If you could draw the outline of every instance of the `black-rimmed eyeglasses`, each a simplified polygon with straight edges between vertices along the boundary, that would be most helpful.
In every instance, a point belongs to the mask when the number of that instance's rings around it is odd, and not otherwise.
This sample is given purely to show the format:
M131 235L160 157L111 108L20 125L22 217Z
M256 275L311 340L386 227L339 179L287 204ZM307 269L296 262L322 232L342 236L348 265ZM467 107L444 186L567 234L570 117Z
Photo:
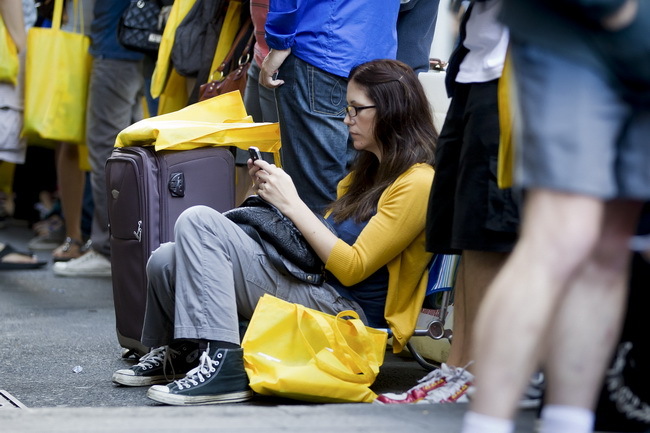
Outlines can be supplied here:
M347 106L346 107L346 111L350 117L356 117L361 110L372 108L376 108L376 105L361 106L357 106L349 105Z

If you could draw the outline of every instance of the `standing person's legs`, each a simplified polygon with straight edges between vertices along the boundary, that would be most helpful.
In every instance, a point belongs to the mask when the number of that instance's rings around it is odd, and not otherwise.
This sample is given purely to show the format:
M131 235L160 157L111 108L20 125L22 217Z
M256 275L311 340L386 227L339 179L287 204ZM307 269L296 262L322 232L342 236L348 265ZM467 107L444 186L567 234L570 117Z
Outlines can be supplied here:
M454 308L453 341L447 361L448 365L464 367L472 361L472 332L479 307L488 287L507 259L507 253L465 250L462 254L462 258L460 263L454 288ZM474 370L470 365L469 369Z
M52 252L53 260L58 261L64 261L76 258L82 253L83 239L81 225L82 206L86 175L79 165L79 150L76 144L62 142L57 147L57 174L59 195L66 227L66 239L63 245L59 246Z
M406 392L399 394L385 394L379 397L381 403L406 403L423 400L432 403L465 401L474 377L471 373L472 347L471 330L481 301L488 286L506 259L516 240L519 214L518 204L510 190L499 190L496 181L496 162L499 143L499 125L497 99L497 80L483 83L458 83L439 138L436 153L436 172L429 200L426 231L428 250L438 254L462 254L454 288L454 333L449 355L444 365Z
M519 223L519 200L510 189L500 189L497 184L497 161L500 133L497 89L499 81L493 80L488 82L468 84L469 90L462 114L462 146L458 156L457 181L454 192L455 196L453 223L450 245L457 250L462 250L461 270L455 286L454 325L454 337L447 363L461 367L467 365L472 359L472 327L480 304L488 286L500 269L516 242Z
M617 335L625 292L624 281L630 254L626 243L635 229L639 206L635 202L609 201L616 196L644 197L648 195L647 186L630 188L629 179L639 180L647 171L648 157L644 141L629 153L629 126L633 120L631 109L617 95L598 72L531 46L515 45L514 53L523 130L521 140L518 183L528 189L522 233L514 252L489 289L475 326L477 388L471 411L465 419L464 432L485 431L485 424L500 425L500 431L511 431L517 401L530 373L541 364L548 368L550 402L559 403L561 415L551 406L543 411L543 419L552 419L547 428L557 429L557 419L569 420L562 431L590 431L594 393L601 381L603 370ZM563 373L581 368L579 389L568 389L563 383ZM587 368L584 364L585 354L593 354L595 361ZM587 306L575 306L583 301ZM631 155L632 161L623 162Z
M439 0L411 0L401 6L397 24L397 35L398 42L397 59L409 65L414 69L416 73L425 72L429 70L429 59L431 48L436 26L439 4Z
M585 396L600 384L600 376L618 334L624 287L614 284L623 281L616 273L621 273L629 257L626 253L626 240L634 229L637 213L632 205L612 211L596 199L542 190L533 190L528 197L520 240L510 258L490 287L477 318L474 336L476 359L476 391L472 403L472 411L503 419L512 419L521 393L530 375L547 357L548 344L556 346L551 353L562 358L543 364L548 368L549 402L587 407ZM569 389L561 381L578 370L582 370L579 376L582 381L575 389ZM587 313L578 308L575 315L568 309L576 302L584 302L593 310ZM601 231L604 224L616 221L614 231ZM597 362L584 363L585 354L593 352ZM602 333L593 339L594 329L603 329ZM577 345L571 350L564 342ZM606 244L609 251L605 254L602 249ZM606 269L594 269L594 263ZM558 398L558 392L566 394Z
M498 189L496 163L499 145L499 123L497 99L497 80L484 83L458 84L441 133L436 153L437 169L429 204L429 213L427 221L428 250L438 253L463 252L454 290L454 336L447 364L462 367L471 362L471 328L481 300L489 284L501 267L516 241L519 218L519 202L510 190Z
M244 104L248 115L252 116L254 122L262 122L263 117L260 103L259 82L258 80L260 69L255 60L252 60L247 73L247 78L245 91L243 97Z
M576 274L571 285L560 301L551 324L547 338L544 364L547 372L549 389L546 395L546 402L550 405L572 406L594 410L604 373L609 363L613 349L618 340L626 305L631 253L628 246L630 237L635 231L641 208L641 202L614 201L606 203L602 230L598 242L589 258Z
M253 82L256 87L257 85L257 90L261 113L263 122L278 122L278 112L275 95L275 91L260 85L259 82L259 75L260 69L254 61L250 69L256 74Z
M109 235L108 228L108 200L106 196L106 182L104 166L111 154L118 133L142 117L142 108L139 101L142 96L142 62L99 58L94 60L88 90L88 109L86 119L86 139L91 170L90 177L94 207L90 239L93 246L80 257L64 262L55 263L52 268L55 274L62 276L110 276L111 272Z
M134 122L142 118L140 99L142 95L143 83L142 62L107 59L95 59L90 80L87 123L87 141L91 170L91 179L94 207L91 238L93 249L103 255L110 257L107 200L105 182L105 165L112 152L117 134Z
M283 146L281 152L283 167L294 180L300 196L313 211L320 213L336 198L336 186L347 172L347 167L356 152L348 141L349 137L347 126L342 122L345 115L347 83L347 79L330 74L303 61L291 54L280 67L278 78L284 80L284 84L275 90Z
M248 114L252 116L255 122L278 122L278 116L274 90L261 86L259 82L260 67L253 59L247 73L247 80L244 98L244 103Z
M66 262L55 263L53 267L55 274L62 276L111 276L107 199L105 172L105 165L112 152L117 134L134 122L142 118L141 100L143 83L142 70L142 62L98 58L94 60L90 80L86 130L87 142L91 172L90 176L94 208L91 232L91 248L81 256Z

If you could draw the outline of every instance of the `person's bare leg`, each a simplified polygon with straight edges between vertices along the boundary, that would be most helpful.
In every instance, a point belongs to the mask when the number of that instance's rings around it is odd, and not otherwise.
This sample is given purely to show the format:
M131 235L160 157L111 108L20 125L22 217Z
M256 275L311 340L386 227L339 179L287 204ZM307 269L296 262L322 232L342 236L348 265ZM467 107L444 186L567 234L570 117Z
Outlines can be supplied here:
M464 250L462 255L454 288L454 309L453 338L447 362L450 366L465 367L472 359L472 331L480 304L489 285L497 274L508 257L508 253L504 253ZM468 370L472 371L473 367L469 365Z
M536 370L549 325L568 283L594 248L599 235L605 206L597 199L538 189L529 190L524 208L520 238L510 257L490 286L479 311L474 330L474 341L476 388L471 405L472 412L504 419L512 419L516 410L518 401L532 373Z
M548 388L545 399L548 404L571 406L594 410L603 376L619 337L625 312L629 282L629 271L631 255L628 246L630 236L634 233L641 208L641 203L616 201L606 204L604 222L600 241L589 260L576 277L574 282L558 306L548 338L546 367Z
M59 190L59 195L65 222L66 232L66 236L79 242L83 242L81 227L81 218L84 188L85 184L85 172L79 168L79 151L77 145L68 143L60 143L58 151L57 166L57 178Z

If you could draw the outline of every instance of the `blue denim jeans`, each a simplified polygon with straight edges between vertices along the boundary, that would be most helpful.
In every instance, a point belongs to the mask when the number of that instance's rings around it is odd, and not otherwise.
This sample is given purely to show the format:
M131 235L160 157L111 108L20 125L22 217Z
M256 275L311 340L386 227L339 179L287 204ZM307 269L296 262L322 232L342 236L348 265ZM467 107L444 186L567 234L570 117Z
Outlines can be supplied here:
M284 80L284 84L275 90L279 117L282 146L281 153L283 168L292 178L302 199L314 212L321 213L336 197L336 185L347 173L347 168L356 153L349 138L348 128L344 123L346 101L347 79L330 74L290 54L280 68L278 78Z
M429 70L429 60L431 47L436 26L439 4L439 0L411 0L407 3L401 4L400 11L397 23L397 36L398 42L397 59L411 66L418 74Z

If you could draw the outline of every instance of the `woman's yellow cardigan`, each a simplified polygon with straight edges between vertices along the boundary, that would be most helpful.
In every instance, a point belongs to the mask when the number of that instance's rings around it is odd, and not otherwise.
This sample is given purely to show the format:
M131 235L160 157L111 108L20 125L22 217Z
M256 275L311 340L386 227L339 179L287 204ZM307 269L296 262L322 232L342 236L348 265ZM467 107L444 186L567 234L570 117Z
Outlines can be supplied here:
M336 243L326 263L326 268L336 276L342 284L348 286L360 282L386 264L389 272L388 291L385 309L385 317L393 334L393 348L396 353L401 351L415 329L416 321L424 299L428 275L427 268L433 254L425 251L425 225L429 196L434 173L433 168L427 164L416 164L401 175L384 191L379 200L376 213L369 221L353 245L349 245L341 240ZM339 183L337 193L340 197L346 191L350 181L350 174Z

